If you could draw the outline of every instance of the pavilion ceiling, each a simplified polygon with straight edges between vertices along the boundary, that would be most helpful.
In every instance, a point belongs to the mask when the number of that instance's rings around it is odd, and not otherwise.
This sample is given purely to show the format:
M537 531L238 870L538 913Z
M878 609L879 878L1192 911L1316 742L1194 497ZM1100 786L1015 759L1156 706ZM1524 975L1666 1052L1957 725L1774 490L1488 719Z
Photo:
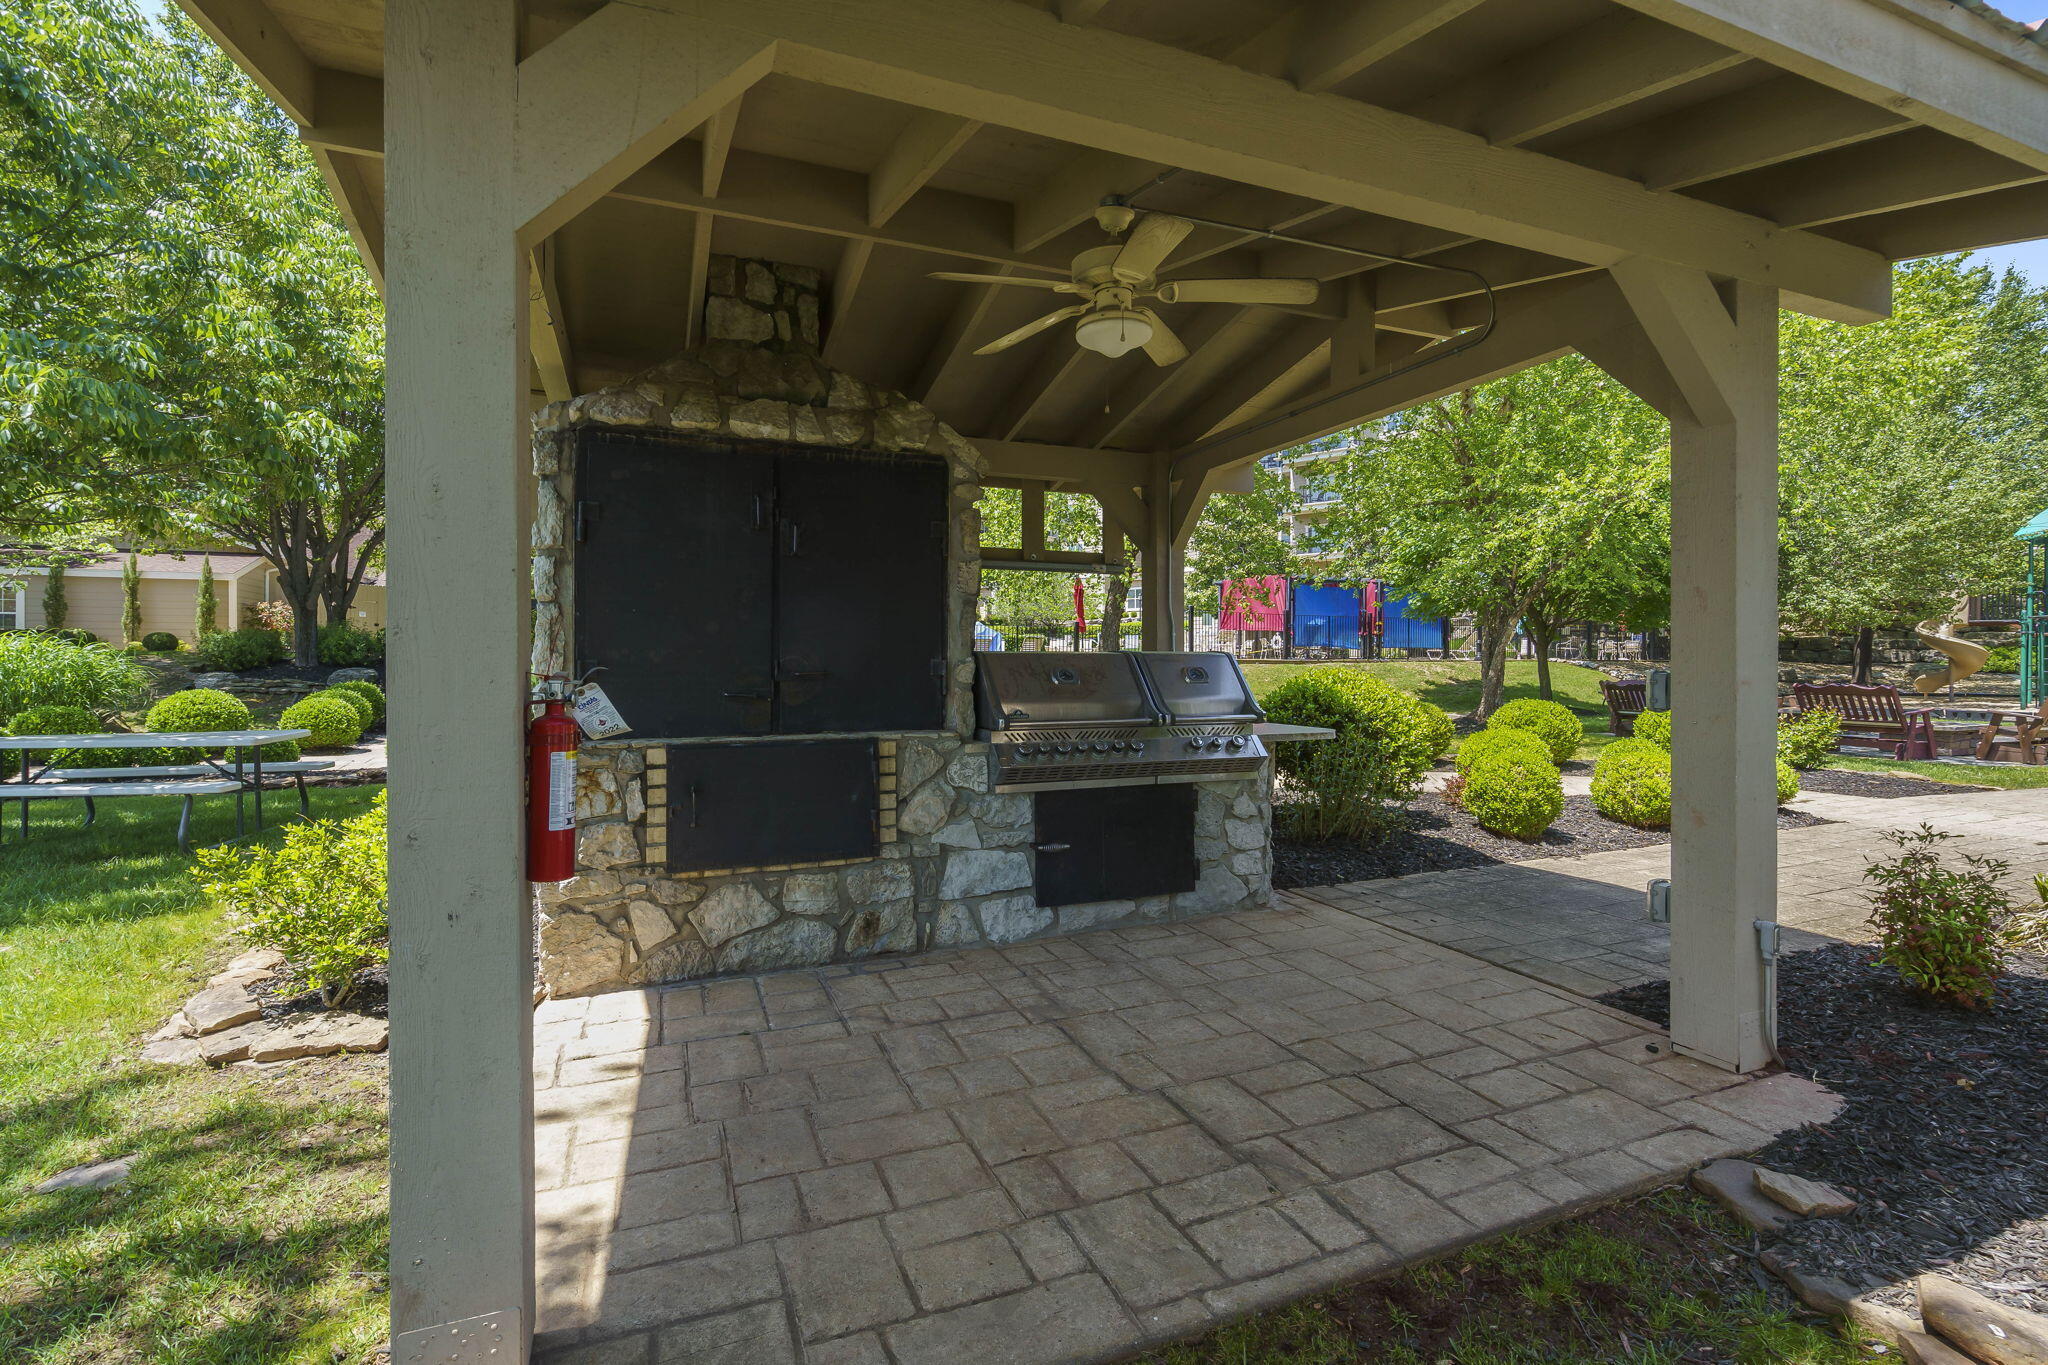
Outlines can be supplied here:
M534 258L536 386L581 391L688 345L710 252L767 257L820 268L831 292L827 349L832 364L920 398L973 438L1136 451L1171 450L1334 384L1361 362L1384 365L1484 321L1490 309L1472 276L1373 260L1314 245L1201 226L1170 259L1164 274L1310 276L1326 283L1318 302L1301 308L1204 304L1160 308L1192 353L1172 368L1078 350L1063 327L991 357L971 351L1046 309L1042 293L927 279L942 268L1064 275L1071 255L1104 240L1087 213L1103 194L1146 187L1139 205L1472 271L1492 285L1502 309L1542 300L1621 254L1548 231L1512 240L1375 212L1218 173L1226 158L1191 169L884 95L899 88L880 78L833 83L850 58L777 68L554 232ZM1130 76L1134 100L1199 56L1230 91L1250 72L1325 99L1339 136L1353 106L1424 121L1452 147L1522 148L1531 198L1613 192L1687 232L1745 224L1774 249L1805 250L1821 275L1870 251L1891 260L2038 235L2048 216L2048 51L1941 0L1802 0L1794 18L1760 0L963 0L951 13L999 17L1025 36L1084 33L1107 51L1176 55ZM302 124L374 269L381 259L381 3L343 0L181 0ZM597 3L531 4L526 39L536 52L571 30ZM1788 287L1793 304L1867 317L1868 305ZM1860 41L1830 53L1818 21L1856 22ZM813 0L817 14L884 14L897 0L862 6ZM1472 167L1445 162L1445 192L1474 194ZM1902 53L1916 59L1893 81L1871 68Z

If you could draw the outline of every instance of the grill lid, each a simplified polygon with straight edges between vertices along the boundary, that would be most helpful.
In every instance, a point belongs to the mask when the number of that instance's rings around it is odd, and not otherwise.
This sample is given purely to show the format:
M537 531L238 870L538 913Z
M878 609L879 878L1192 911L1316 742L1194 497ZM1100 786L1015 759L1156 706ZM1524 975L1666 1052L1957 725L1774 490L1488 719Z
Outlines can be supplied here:
M987 652L976 652L979 721L981 730L992 732L1021 727L1159 723L1155 708L1150 704L1132 654L1121 652Z
M1224 722L1229 721L1252 722L1264 719L1264 712L1257 704L1235 659L1226 652L1146 652L1129 654L1142 671L1154 697L1167 713L1171 723Z

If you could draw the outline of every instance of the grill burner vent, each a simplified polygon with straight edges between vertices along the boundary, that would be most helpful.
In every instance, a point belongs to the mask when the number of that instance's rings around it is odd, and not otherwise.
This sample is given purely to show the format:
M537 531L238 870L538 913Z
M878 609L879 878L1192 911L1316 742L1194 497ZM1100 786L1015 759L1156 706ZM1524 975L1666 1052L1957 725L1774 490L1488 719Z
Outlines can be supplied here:
M1038 653L978 652L977 699L983 738L990 743L993 786L1001 792L1197 781L1255 773L1268 755L1251 727L1263 717L1234 659L1229 654L1172 652Z

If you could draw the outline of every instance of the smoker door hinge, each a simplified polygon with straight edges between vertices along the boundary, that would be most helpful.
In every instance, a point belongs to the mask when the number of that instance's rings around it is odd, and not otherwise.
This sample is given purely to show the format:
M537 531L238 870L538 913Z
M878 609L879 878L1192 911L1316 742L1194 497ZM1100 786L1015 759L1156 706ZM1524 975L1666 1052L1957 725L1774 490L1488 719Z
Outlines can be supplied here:
M946 660L942 658L932 658L930 662L930 671L933 676L943 678L947 673Z
M599 510L600 504L591 500L577 500L574 509L574 538L578 544L588 541L590 527Z

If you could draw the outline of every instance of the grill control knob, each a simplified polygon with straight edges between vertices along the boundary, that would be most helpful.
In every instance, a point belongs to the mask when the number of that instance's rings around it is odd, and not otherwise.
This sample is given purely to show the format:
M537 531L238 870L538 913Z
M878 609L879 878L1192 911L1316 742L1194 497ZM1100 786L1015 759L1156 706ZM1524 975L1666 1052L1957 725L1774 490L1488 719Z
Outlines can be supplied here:
M1228 740L1227 747L1233 750L1239 750L1245 747L1247 741L1245 737L1241 736L1234 736Z
M1036 756L1037 750L1035 746L1021 745L1015 748L1014 752L1017 757L1023 759L1029 759Z
M1191 751L1198 751L1202 749L1203 745L1201 739L1189 739L1186 743L1186 748Z
M1056 746L1056 752L1060 755L1066 755L1072 753L1074 747L1068 744L1063 743Z
M1093 746L1094 751L1099 754L1110 752L1111 746L1105 742L1096 742Z

